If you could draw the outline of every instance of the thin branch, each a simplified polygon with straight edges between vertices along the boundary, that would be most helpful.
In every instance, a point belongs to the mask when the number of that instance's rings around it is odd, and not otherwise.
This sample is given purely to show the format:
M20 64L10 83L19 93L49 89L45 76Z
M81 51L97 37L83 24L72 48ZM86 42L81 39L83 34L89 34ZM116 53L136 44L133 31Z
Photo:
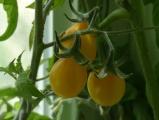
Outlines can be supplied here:
M43 11L42 4L42 0L35 0L35 39L33 48L33 52L32 56L30 72L29 77L33 82L35 82L37 75L37 73L41 57L43 50L43 35L44 25L45 19L43 19L43 14L42 9ZM22 99L21 107L20 108L17 115L14 120L27 120L28 117L31 112L32 108L32 104L27 100Z
M103 31L95 29L90 29L78 31L72 34L66 36L61 39L61 41L64 41L71 38L75 36L75 34L83 35L88 34L92 34L105 33L105 32L110 35L111 34L124 34L133 32L142 31L151 30L155 29L159 29L159 26L151 26L151 27L137 28L123 30L115 31Z
M55 42L49 42L51 43L44 44L44 49L54 46Z
M135 32L140 31L144 31L151 30L155 29L155 30L159 29L159 26L151 26L151 27L137 28L129 29L116 31L109 31L106 33L111 34L122 34Z
M45 79L49 77L49 75L45 76L41 78L39 78L35 81L40 81Z
M115 31L103 31L95 29L90 29L78 31L72 34L66 36L62 38L61 37L61 41L65 41L66 40L74 37L76 33L77 34L82 35L88 34L92 34L105 33L105 32L110 35L113 34L126 34L139 31L144 31L151 30L155 29L155 30L159 29L159 26L150 26L152 27L137 28L129 29L121 30L117 31L119 30ZM44 49L46 49L55 45L55 42L49 42L51 43L44 44L43 50Z

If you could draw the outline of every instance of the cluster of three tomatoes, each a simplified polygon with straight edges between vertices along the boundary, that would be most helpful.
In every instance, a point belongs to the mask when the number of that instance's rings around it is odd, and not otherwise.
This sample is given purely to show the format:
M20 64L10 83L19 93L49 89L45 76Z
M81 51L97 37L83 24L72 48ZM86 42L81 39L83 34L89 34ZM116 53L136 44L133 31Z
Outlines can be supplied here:
M125 80L118 76L110 72L104 77L103 78L99 78L94 71L88 72L87 67L86 65L82 65L78 64L75 59L71 57L69 58L59 58L53 66L50 72L50 79L51 87L55 93L55 94L64 98L69 98L73 97L78 96L81 91L83 90L85 85L87 84L87 88L90 96L95 102L96 103L103 106L111 106L118 103L122 98L124 96L125 90ZM92 34L90 34L80 35L81 39L81 44L80 51L87 59L91 60L95 59L96 55L96 37ZM74 33L80 30L84 30L88 28L88 23L86 22L79 22L81 23L76 23L74 24L63 33L63 37ZM69 39L62 42L62 44L66 47L71 47L73 44L72 40Z

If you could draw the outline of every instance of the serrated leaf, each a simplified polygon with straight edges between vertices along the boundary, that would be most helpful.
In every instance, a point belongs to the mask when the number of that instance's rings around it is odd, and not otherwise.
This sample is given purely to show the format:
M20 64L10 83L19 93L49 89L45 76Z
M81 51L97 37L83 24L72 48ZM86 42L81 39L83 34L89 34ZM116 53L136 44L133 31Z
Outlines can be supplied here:
M18 96L18 93L16 89L14 88L8 87L10 88L6 88L0 89L0 98L9 96L10 97L14 97Z
M15 79L16 79L16 78L13 73L8 70L8 67L4 68L6 67L0 67L0 72L4 72L4 73L9 75Z
M53 3L52 10L61 6L64 4L65 0L54 0ZM32 3L25 8L28 8L35 9L35 2ZM47 0L43 0L43 3L47 2L45 1Z
M35 7L35 2L31 3L30 5L26 6L26 8L30 8L34 9Z
M11 72L17 73L15 63L14 65L15 59L13 59L9 64L7 67L8 71Z
M33 45L34 39L34 33L35 35L34 30L35 26L34 28L34 23L33 21L33 25L30 32L29 39L29 47L30 51Z
M16 74L18 74L24 71L23 67L22 66L21 59L23 52L18 56L18 58L17 59L13 59L9 64L7 67L0 67L0 72L3 72L8 74L15 79L16 79Z
M52 120L47 116L41 115L37 113L33 112L32 112L27 120Z
M33 2L29 5L25 7L27 8L35 9L35 2ZM43 5L46 1L48 0L43 0Z
M16 66L16 71L19 73L23 72L24 70L22 66L21 59L24 52L24 51L18 56Z
M17 79L16 83L15 83L19 93L24 99L31 100L31 98L32 96L37 97L41 97L39 98L43 97L43 94L37 89L33 83L29 78L29 72L27 71L23 71L25 72L20 73Z
M16 28L18 20L18 8L17 1L15 0L5 0L0 2L3 4L3 7L7 14L8 25L6 30L5 31L1 36L0 34L0 41L3 41L8 39L14 32Z
M153 21L155 26L159 26L159 1L157 0L155 0L154 4L152 5L154 5L153 10ZM158 48L159 46L159 30L156 30L156 41Z

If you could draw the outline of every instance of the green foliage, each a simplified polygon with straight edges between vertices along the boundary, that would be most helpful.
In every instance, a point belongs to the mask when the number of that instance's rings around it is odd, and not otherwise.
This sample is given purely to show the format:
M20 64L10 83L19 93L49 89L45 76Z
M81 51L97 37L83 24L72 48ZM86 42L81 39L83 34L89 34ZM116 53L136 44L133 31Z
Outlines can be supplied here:
M35 32L34 34L35 30L35 28L34 21L30 32L29 39L29 47L30 51L33 45L34 37Z
M53 4L51 8L54 9L55 9L62 6L64 4L65 0L53 0ZM31 4L26 7L28 8L35 9L35 2L31 3ZM43 0L43 3L46 3L47 0Z
M7 73L8 74L15 79L16 79L17 75L18 74L24 71L22 66L21 59L23 52L18 56L18 58L17 59L13 59L9 64L7 67L0 67L0 72L4 72L6 74Z
M124 102L136 99L137 95L137 89L131 84L127 82L126 85L126 91L125 96L124 96L122 101Z
M29 72L27 71L23 71L25 72L20 73L17 79L15 85L16 83L16 87L20 95L21 96L26 99L29 100L31 100L32 96L37 97L43 97L43 94L37 89L33 83L34 82L30 80L29 77Z
M17 88L9 88L11 87L7 88L0 89L0 98L7 97L12 97L10 98L15 97L19 95L17 90L15 89Z
M153 10L153 19L154 25L159 26L159 1L157 0L155 0L153 4L154 5ZM156 33L156 42L158 46L159 49L159 31L157 28Z
M149 107L148 103L143 99L136 99L138 100L134 101L133 106L133 111L136 118L136 120L153 120L154 118L152 116L152 112L150 108Z
M100 11L99 15L96 19L96 24L100 30L108 31L109 40L115 49L115 62L118 62L122 56L125 60L121 59L121 63L119 67L124 74L134 73L126 79L126 93L120 103L109 108L102 107L96 104L89 99L88 91L85 89L84 93L80 94L78 98L62 99L56 96L50 91L50 86L45 88L43 92L39 91L35 84L37 76L35 71L38 71L38 67L45 62L49 63L46 71L50 71L53 64L57 59L54 55L50 58L42 60L40 59L43 49L39 52L39 48L44 47L44 43L35 42L34 44L35 32L44 30L37 30L37 25L33 23L29 38L29 48L35 47L33 50L33 63L34 67L31 66L29 70L24 70L21 62L22 52L18 57L18 58L11 61L7 67L0 67L0 72L8 74L15 79L16 88L9 87L0 89L0 108L5 106L6 110L1 113L0 119L5 120L12 120L15 115L14 111L23 116L25 112L27 120L52 120L48 116L47 117L31 111L44 99L48 99L49 104L53 104L53 116L54 120L125 120L159 120L159 95L157 91L159 84L159 59L158 55L159 47L159 30L155 30L156 34L156 40L150 32L143 32L145 26L151 27L151 24L146 24L148 19L143 16L147 5L151 3L153 8L153 15L147 15L153 22L155 26L159 25L159 0L115 0L113 1L109 0L105 1L101 0L82 0L77 3L82 12L89 10L96 5L104 7ZM8 26L4 34L0 37L0 41L6 40L12 35L16 28L18 17L18 8L16 0L0 0L0 2L3 6L7 14ZM105 43L103 37L98 36L97 41L103 47L98 49L99 55L98 53L97 59L93 65L92 68L102 65L97 62L107 59L107 54L110 55L107 43ZM64 4L65 0L54 0L52 5L44 13L44 9L48 4L48 0L43 0L43 14L47 14L51 10L58 8ZM109 34L110 31L119 30L121 31L125 29L131 29L135 30L141 29L140 31L136 31L132 33L128 33L132 30L122 32L119 34ZM15 97L22 98L24 102L20 105L20 101L16 102L13 106L8 101ZM28 8L35 9L35 2L34 2L26 7ZM28 111L26 103L28 102L32 105ZM55 100L48 98L53 95ZM39 59L42 63L37 64ZM45 21L40 22L44 25ZM23 110L23 113L17 112ZM33 70L32 74L29 73Z
M3 7L6 13L7 13L8 25L6 31L1 35L0 36L0 41L3 41L8 39L14 32L16 28L18 20L18 10L17 1L15 0L5 0L3 1L1 0L0 3L4 4L3 5Z
M37 113L33 112L32 112L27 120L52 120L47 116L41 115Z

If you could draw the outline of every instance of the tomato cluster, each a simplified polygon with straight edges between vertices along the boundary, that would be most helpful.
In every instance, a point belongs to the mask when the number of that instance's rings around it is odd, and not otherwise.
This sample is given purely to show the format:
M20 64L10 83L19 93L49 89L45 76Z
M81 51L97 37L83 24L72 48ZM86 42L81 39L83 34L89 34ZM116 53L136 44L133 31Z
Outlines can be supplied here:
M77 96L82 90L84 87L86 82L87 82L87 86L90 97L98 104L104 106L111 106L119 102L123 96L125 92L125 80L114 74L110 72L103 78L98 78L95 72L90 72L90 74L87 70L87 66L83 66L79 64L71 57L69 58L60 58L53 66L50 72L50 78L51 86L54 92L59 96L66 98ZM80 51L84 56L90 60L95 59L96 55L96 37L92 34L88 34L84 35L81 35L81 42ZM62 34L62 37L64 37L73 33L74 33L79 30L83 30L88 28L88 23L86 22L79 22L81 23L76 23L68 29ZM62 44L66 47L70 48L73 44L73 40L69 39L62 42Z

